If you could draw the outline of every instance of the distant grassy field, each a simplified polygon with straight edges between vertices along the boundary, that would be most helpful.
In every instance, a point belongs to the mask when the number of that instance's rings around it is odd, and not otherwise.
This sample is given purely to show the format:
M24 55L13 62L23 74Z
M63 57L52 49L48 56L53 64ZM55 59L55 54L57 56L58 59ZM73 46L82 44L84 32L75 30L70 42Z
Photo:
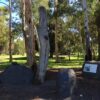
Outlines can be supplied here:
M0 55L0 70L7 68L7 67L10 63L9 60L9 56L7 55ZM17 62L21 64L25 64L26 60L26 57L25 56L17 55L13 55L13 62Z
M83 57L77 58L77 56L71 56L70 61L68 57L69 56L62 55L64 56L60 56L60 62L58 63L55 62L55 59L49 59L49 64L47 65L51 68L81 68L84 60Z
M60 56L60 62L58 63L55 62L55 56L53 59L49 58L48 67L51 68L78 68L82 67L83 62L83 58L82 57L76 58L78 57L74 55L72 56L71 57L70 62L68 56L62 55L64 56ZM7 67L10 63L9 62L9 56L7 55L0 55L0 70L7 68ZM18 55L13 55L13 62L17 62L21 64L25 64L26 62L26 56ZM39 58L40 57L37 57L37 63Z

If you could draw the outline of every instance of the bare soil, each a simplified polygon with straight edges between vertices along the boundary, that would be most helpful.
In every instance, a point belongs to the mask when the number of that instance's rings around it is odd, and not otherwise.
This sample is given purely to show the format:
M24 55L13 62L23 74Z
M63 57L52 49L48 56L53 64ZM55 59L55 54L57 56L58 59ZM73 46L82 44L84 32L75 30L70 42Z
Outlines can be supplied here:
M56 69L51 69L53 70L49 70L46 75L46 82L45 80L44 84L40 84L26 85L8 85L0 84L0 100L37 100L33 98L42 98L44 100L59 100L58 96L56 92L56 75L58 70ZM77 77L77 85L72 96L72 100L100 100L100 80L92 79L87 79L83 77L80 69L75 69Z

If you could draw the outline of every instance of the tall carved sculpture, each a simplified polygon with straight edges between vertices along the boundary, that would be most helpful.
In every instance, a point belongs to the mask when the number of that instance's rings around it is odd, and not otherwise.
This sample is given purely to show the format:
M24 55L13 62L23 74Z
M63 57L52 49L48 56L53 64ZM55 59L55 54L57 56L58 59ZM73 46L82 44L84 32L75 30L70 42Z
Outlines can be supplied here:
M47 20L46 9L42 6L40 7L39 8L39 17L40 15L39 22L39 26L38 31L40 46L40 57L39 61L38 74L39 80L42 84L44 82L46 70L48 65L48 61L49 51L49 40L48 31Z

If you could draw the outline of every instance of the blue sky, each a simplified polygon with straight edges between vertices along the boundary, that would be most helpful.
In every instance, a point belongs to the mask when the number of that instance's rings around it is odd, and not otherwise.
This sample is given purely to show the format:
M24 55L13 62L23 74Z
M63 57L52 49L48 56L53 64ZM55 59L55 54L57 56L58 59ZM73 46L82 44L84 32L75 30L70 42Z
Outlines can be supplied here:
M7 0L0 0L0 2L2 2L8 5L9 4L5 1ZM0 6L6 6L4 4L0 3Z
M5 2L3 3L9 4L5 1L7 0L0 0L0 2ZM76 1L74 0L70 0L70 2ZM0 3L0 6L4 5Z
M8 2L5 0L0 0L0 2L6 3L4 4L0 3L0 6L5 6L8 5L9 7L9 2ZM15 17L19 17L15 15L17 14L15 13L13 13L14 14L11 16ZM70 0L70 2L73 2L78 0ZM7 5L5 5L5 4L6 4Z
M76 0L70 0L70 2L74 2Z
M9 2L8 2L5 0L0 0L1 4L0 2L0 6L7 6L8 5L9 7ZM15 18L19 19L19 18L18 14L13 12L12 15L14 21L17 19ZM2 2L3 2L3 3L2 4ZM6 4L3 4L4 3Z

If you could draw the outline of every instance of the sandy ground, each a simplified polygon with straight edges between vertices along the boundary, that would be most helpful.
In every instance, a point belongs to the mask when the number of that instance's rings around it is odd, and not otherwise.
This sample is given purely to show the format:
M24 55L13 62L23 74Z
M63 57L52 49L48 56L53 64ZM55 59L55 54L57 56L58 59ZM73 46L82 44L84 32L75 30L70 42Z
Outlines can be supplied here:
M46 100L59 100L59 97L56 92L56 80L55 82L56 74L56 70L51 70L53 71L49 71L47 74L46 80L44 84L38 85L35 84L31 85L8 85L0 84L0 100L36 100L33 98L38 98L38 97L43 99ZM72 100L100 100L100 80L92 79L87 79L82 77L81 73L82 72L78 70L76 71L77 77L77 85L72 96Z

